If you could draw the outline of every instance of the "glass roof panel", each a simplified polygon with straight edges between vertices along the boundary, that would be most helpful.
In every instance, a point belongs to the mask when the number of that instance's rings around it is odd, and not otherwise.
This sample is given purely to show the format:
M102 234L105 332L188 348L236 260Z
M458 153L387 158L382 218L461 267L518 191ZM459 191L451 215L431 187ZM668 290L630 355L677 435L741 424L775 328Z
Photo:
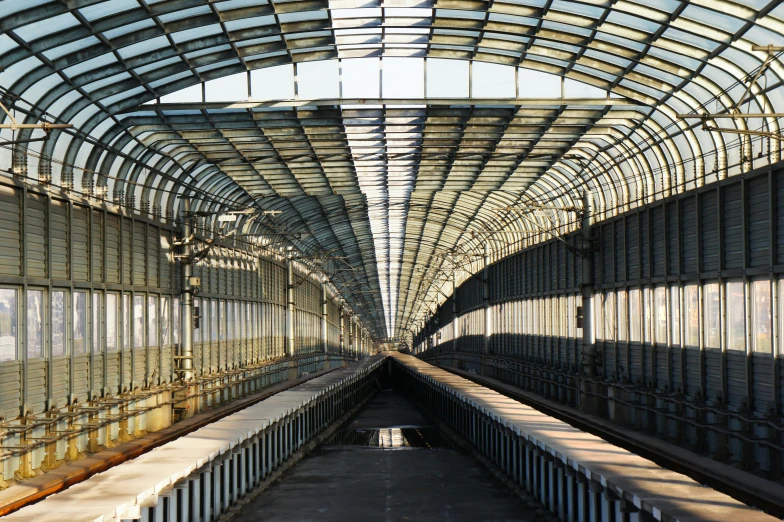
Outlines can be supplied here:
M140 8L140 6L137 0L108 0L86 7L80 8L79 11L88 21L95 21L105 17L117 14L131 9Z
M80 24L78 20L71 13L64 13L59 15L28 24L14 29L14 32L25 41L30 42L39 38L70 28L74 27Z

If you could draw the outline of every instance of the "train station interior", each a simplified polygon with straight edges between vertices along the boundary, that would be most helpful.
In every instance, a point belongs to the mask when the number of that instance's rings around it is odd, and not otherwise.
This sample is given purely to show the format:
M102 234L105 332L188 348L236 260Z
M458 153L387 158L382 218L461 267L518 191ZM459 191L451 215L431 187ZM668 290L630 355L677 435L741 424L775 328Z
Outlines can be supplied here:
M784 3L772 0L0 0L0 517L23 521L209 522L223 520L618 522L784 520L784 130Z

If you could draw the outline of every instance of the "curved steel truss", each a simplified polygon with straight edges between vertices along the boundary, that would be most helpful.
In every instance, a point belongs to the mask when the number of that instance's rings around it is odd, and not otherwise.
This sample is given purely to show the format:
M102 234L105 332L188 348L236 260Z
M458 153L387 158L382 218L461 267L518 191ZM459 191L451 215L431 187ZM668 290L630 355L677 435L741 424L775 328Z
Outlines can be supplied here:
M205 215L246 208L280 211L279 219L297 248L310 257L340 259L327 271L357 313L366 313L378 336L401 334L446 282L428 275L450 255L476 256L489 241L496 257L570 227L583 192L590 193L599 218L780 159L779 113L784 112L780 47L784 41L784 9L777 2L712 0L588 2L561 0L498 1L354 2L350 0L30 0L0 2L0 85L3 101L18 124L39 127L47 122L74 127L50 129L44 141L35 127L0 130L2 169L172 220L186 194ZM402 57L488 62L536 70L589 84L613 95L604 101L552 100L537 105L520 100L377 100L363 107L348 99L262 104L169 106L143 104L204 81L282 64L334 59ZM238 219L247 236L270 234L269 222ZM734 113L719 126L685 115ZM480 266L466 263L460 277Z

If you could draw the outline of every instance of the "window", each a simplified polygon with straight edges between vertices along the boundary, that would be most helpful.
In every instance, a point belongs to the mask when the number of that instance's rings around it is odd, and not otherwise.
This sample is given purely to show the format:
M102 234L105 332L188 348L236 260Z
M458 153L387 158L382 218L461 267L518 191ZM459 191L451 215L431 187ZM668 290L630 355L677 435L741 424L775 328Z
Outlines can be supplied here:
M726 324L727 331L726 336L727 350L737 350L745 352L745 306L744 285L744 281L728 281L725 286L726 296Z
M179 344L179 334L181 326L180 323L180 303L179 298L174 297L173 301L172 310L173 326L172 324L173 342L175 344ZM194 298L194 306L196 301Z
M87 312L86 308L87 294L84 292L73 292L73 354L85 354L87 350L86 339L86 332Z
M240 339L244 339L244 318L241 310L243 303L236 301L235 304L235 312L234 316L235 320L235 324L237 329L235 335L236 338Z
M595 324L595 336L596 340L600 340L604 339L603 332L602 294L595 294L593 299Z
M93 353L99 353L102 351L101 340L101 326L100 322L101 314L101 295L98 293L93 293L92 298L92 347Z
M659 344L667 344L667 304L666 287L661 286L654 289L654 318L655 322L654 333L654 341Z
M67 354L66 346L65 295L65 291L53 291L51 295L52 331L52 356L61 356Z
M210 338L213 342L218 340L218 302L215 300L210 300Z
M164 296L160 298L161 334L161 346L167 346L171 344L170 337L170 321L169 298Z
M751 294L752 300L752 351L759 353L772 353L772 319L771 296L771 284L769 280L756 280L752 282Z
M219 304L218 330L219 332L219 340L222 341L226 340L226 301L220 301Z
M617 323L618 327L616 340L624 342L628 340L627 334L628 330L628 322L630 318L630 311L628 305L628 299L632 297L632 293L639 291L635 289L629 291L629 295L625 290L619 290L617 293Z
M670 315L671 319L670 324L670 329L671 337L670 341L672 345L678 345L681 341L681 334L680 329L681 325L680 294L680 287L676 285L670 288L670 303L671 301Z
M630 290L629 299L630 329L630 341L633 342L638 343L642 341L642 326L641 293L641 289Z
M234 337L234 333L236 325L235 320L234 313L233 304L230 300L227 305L228 311L227 309L225 318L226 328L226 335L225 339L232 340ZM221 322L224 323L224 311L223 306L225 302L221 301ZM223 335L220 339L224 339Z
M118 294L108 293L106 295L106 322L105 326L106 336L106 352L116 352L118 347L117 336L117 316Z
M706 283L703 287L703 301L704 313L703 317L704 339L704 346L707 348L720 348L720 321L719 288L718 283Z
M193 315L194 319L193 328L193 342L197 343L202 341L202 332L201 328L202 324L202 320L199 316L202 312L201 299L197 298L193 298ZM175 338L178 330L175 326ZM199 327L195 327L198 323ZM178 310L175 313L179 314Z
M136 348L140 348L144 347L144 297L136 294L133 298L133 332L134 342L133 346Z
M128 350L130 346L130 330L131 318L130 295L126 293L127 294L123 294L123 308L122 312L123 320L122 319L123 350Z
M689 284L684 286L685 328L684 340L686 345L693 347L699 347L699 293L697 284Z
M615 319L614 293L608 291L605 295L603 306L604 312L604 328L605 340L612 341L616 339L615 335L616 335L614 319Z
M17 296L17 290L13 289L0 289L0 361L16 360L17 356L17 320L18 313Z
M157 308L159 297L151 295L148 298L148 346L155 347L153 346L158 346L158 333L159 329L158 320L158 306Z
M43 347L43 328L44 322L43 291L39 290L27 290L27 308L26 312L27 320L27 358L30 359L42 358L44 356Z

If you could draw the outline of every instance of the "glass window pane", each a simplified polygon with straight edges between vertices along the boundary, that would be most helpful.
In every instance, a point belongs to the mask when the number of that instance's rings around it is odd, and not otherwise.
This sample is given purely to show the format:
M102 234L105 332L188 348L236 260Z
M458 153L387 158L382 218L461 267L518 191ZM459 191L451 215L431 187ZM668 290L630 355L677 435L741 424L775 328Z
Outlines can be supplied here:
M27 290L27 355L28 359L43 358L43 326L44 322L43 317L43 291L37 290Z
M744 281L728 281L725 286L726 292L726 309L727 331L726 341L728 350L736 350L745 351L745 314Z
M122 326L123 338L123 350L128 350L130 346L130 329L131 319L130 294L123 294L123 322Z
M133 301L133 325L134 347L136 348L140 348L144 347L144 296L135 295Z
M173 322L172 320L173 344L179 344L179 334L181 326L180 323L180 303L179 298L174 297L173 301L172 310L172 314Z
M604 340L603 330L603 326L602 299L602 294L595 294L593 299L594 313L594 318L595 336L596 340Z
M197 343L202 341L201 323L202 319L198 317L201 313L202 308L201 305L201 300L197 298L193 298L193 314L194 318L193 337L193 342ZM194 326L198 323L199 327ZM179 325L179 321L177 324Z
M655 342L659 344L667 344L667 310L666 287L661 286L654 289L654 315L655 325L654 332Z
M615 335L616 335L614 319L615 319L614 293L610 292L605 294L604 304L603 302L605 323L604 324L604 338L611 341L616 339Z
M627 296L627 292L624 290L619 290L617 294L617 323L618 327L617 336L617 340L623 342L627 341L628 322L630 315L630 311L628 307L628 298L631 298L631 295ZM629 294L637 291L638 290L630 290Z
M684 287L685 326L685 345L692 347L699 347L699 297L698 286L695 284L689 284Z
M226 313L226 339L230 340L234 338L235 322L233 302L229 301L227 305L228 309L225 313ZM224 319L224 310L223 308L224 302L221 302L221 322L223 325Z
M160 301L161 331L161 346L167 346L170 344L170 322L169 299L170 298L163 296Z
M118 295L116 294L110 293L106 295L106 323L105 327L106 335L106 352L116 352L118 347L117 338L117 307Z
M219 301L219 316L218 320L219 338L220 341L226 340L226 301Z
M641 296L640 289L630 290L629 299L630 329L630 341L635 342L641 342Z
M211 341L218 341L218 306L216 300L211 300L210 305L211 306L210 313L210 337Z
M158 332L159 328L158 323L158 311L157 307L158 297L150 295L148 298L148 346L158 346Z
M51 308L52 312L52 356L61 356L66 354L66 339L65 302L65 291L53 291Z
M85 338L87 316L86 318L86 306L87 296L85 292L73 292L73 354L80 354L86 353L87 349Z
M771 297L771 285L769 280L758 280L752 282L752 321L753 325L752 340L752 348L754 352L763 353L772 353L772 320Z
M704 313L703 317L704 337L704 348L720 348L720 322L719 289L718 283L706 283L703 287L703 301Z
M16 360L17 356L17 320L18 311L17 298L17 290L13 289L0 289L0 361Z
M101 309L100 307L101 297L99 293L93 293L92 298L92 347L93 353L98 353L102 351L101 340L101 332L100 317Z
M671 305L670 312L671 319L670 324L670 329L671 337L670 341L672 345L679 345L681 341L680 329L681 325L680 295L680 286L672 286L670 290L670 301Z

